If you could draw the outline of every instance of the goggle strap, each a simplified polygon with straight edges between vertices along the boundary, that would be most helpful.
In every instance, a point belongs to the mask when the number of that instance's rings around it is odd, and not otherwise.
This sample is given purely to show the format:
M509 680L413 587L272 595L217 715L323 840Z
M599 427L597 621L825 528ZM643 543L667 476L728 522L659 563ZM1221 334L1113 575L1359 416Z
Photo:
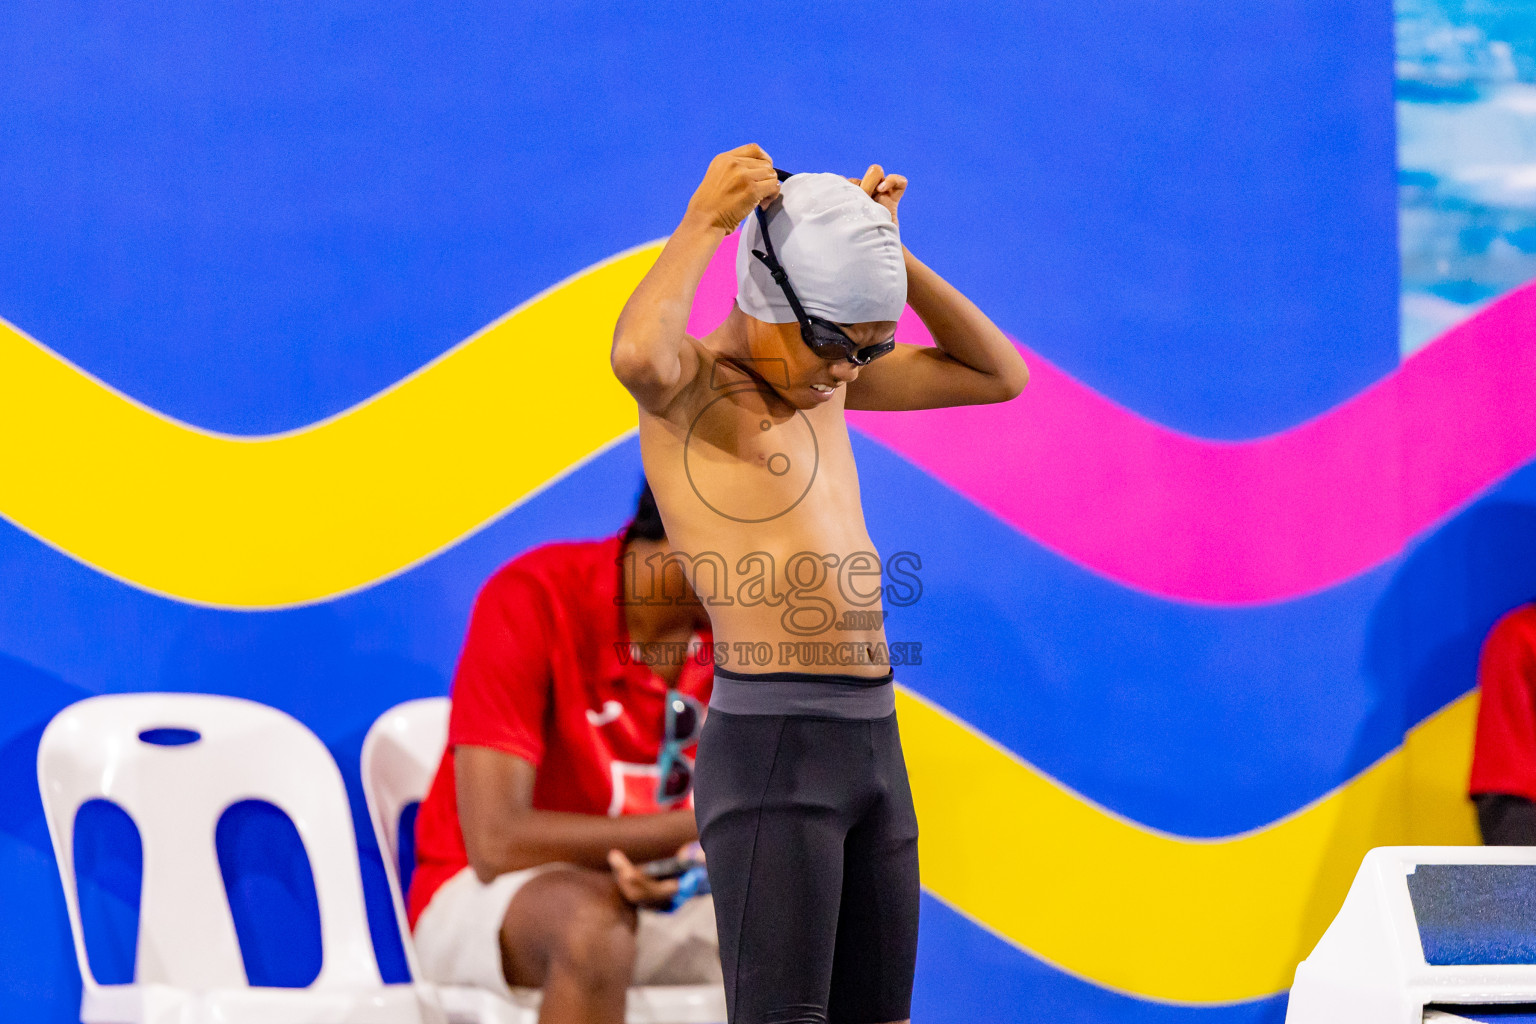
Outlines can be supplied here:
M767 221L761 207L756 207L755 211L758 218L766 252L754 248L751 253L763 263L784 294L801 327L802 334L809 342L810 328L810 320L789 281L787 273L777 259L768 231Z
M819 354L819 350L814 341L814 332L811 319L805 311L789 281L787 272L777 259L769 232L767 218L761 206L753 208L759 223L766 252L756 249L751 250L753 256L762 262L787 299L800 327L802 338L806 344ZM843 341L837 346L846 353L851 362L856 352L864 351L854 347L846 335L842 335ZM871 359L865 359L861 364L856 361L855 365L866 365ZM878 349L882 346L877 345L866 347Z

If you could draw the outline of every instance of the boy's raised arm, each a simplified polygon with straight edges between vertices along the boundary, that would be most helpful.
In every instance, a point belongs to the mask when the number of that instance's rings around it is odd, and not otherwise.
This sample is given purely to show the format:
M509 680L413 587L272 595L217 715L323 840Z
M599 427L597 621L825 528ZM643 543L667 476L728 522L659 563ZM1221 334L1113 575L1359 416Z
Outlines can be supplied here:
M1018 396L1028 382L1029 372L1017 348L970 299L904 248L909 303L936 341L934 348L900 344L890 355L866 367L847 390L847 409L905 410L1002 402ZM886 175L880 165L872 165L860 184L871 197L891 212L894 221L908 181L901 175Z
M686 326L699 281L721 241L760 202L777 195L779 184L769 156L758 146L752 143L714 157L682 220L656 262L626 303L616 325L611 357L612 370L643 408L659 413L691 379L699 356L687 339Z
M932 334L936 347L900 344L887 356L868 365L848 387L846 408L868 410L911 410L1004 402L1018 396L1028 382L1029 372L1019 351L974 303L907 251L905 257L908 279L908 303Z

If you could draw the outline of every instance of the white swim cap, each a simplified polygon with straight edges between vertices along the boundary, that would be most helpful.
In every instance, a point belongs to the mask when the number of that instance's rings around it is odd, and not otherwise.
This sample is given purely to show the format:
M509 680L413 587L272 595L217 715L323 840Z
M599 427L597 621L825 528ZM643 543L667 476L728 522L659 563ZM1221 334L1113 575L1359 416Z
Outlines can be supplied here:
M888 211L846 178L830 173L795 174L781 184L780 198L765 212L774 249L805 312L842 324L898 320L905 306L907 285L900 235ZM784 293L761 262L751 251L764 248L756 212L745 219L737 255L738 306L748 315L768 323L793 323L797 319Z

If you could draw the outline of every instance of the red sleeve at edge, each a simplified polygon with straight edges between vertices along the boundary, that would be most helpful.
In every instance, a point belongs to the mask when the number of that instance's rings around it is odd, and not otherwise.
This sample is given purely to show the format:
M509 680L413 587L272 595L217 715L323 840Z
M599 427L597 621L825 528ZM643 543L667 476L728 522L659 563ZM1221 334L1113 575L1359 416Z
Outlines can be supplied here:
M1536 800L1536 653L1531 646L1536 634L1536 616L1531 609L1520 609L1500 620L1490 632L1481 651L1478 674L1480 700L1470 786L1470 793L1506 793Z

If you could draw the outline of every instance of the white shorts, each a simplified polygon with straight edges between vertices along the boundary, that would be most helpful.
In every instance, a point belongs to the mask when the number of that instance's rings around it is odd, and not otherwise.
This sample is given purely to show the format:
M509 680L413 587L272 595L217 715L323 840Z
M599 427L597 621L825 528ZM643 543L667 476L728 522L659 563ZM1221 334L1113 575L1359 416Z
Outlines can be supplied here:
M524 883L550 870L572 869L570 865L554 862L500 875L487 885L480 883L470 866L460 870L437 890L419 917L412 937L424 979L437 984L478 986L513 999L513 993L502 972L500 932L509 905ZM720 984L722 980L712 898L707 895L693 898L672 914L640 909L636 938L636 958L632 985Z

